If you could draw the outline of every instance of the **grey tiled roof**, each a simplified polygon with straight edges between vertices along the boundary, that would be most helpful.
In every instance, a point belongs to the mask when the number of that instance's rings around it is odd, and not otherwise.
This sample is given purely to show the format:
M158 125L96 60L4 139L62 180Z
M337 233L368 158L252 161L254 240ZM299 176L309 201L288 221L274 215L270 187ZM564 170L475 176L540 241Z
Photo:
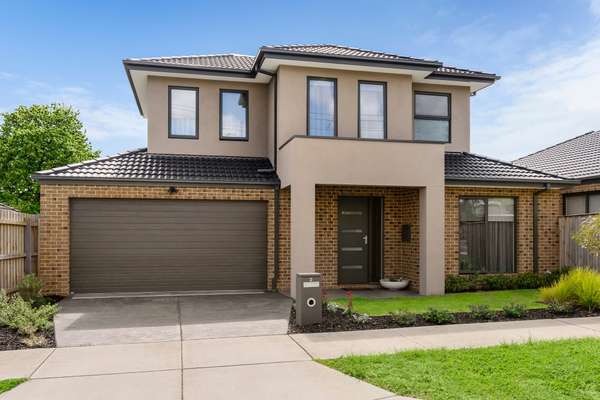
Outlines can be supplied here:
M592 131L547 148L513 161L514 164L526 167L533 168L567 177L580 179L600 177L600 131Z
M353 58L378 61L418 63L422 63L435 69L433 75L439 77L450 76L467 78L498 79L496 75L488 73L453 67L444 66L438 61L417 58L388 53L332 44L302 45L292 45L268 46L261 47L260 52L281 52L290 54ZM199 68L245 72L251 73L256 67L256 57L236 54L219 54L215 55L201 55L137 58L131 58L124 61L131 63L138 63L165 66Z
M469 181L519 182L561 182L565 183L565 179L559 176L554 175L518 166L505 162L466 152L446 152L445 157L445 174L446 180Z
M279 180L267 158L215 156L154 154L147 152L145 148L118 155L57 168L36 173L34 177L40 179L60 179L127 181L141 181L195 183L249 184L270 185L278 184Z

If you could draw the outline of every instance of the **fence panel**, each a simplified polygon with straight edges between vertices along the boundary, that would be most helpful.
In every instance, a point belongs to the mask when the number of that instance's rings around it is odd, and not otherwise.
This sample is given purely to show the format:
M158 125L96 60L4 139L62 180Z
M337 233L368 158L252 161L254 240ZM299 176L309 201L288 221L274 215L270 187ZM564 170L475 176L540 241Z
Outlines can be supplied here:
M37 241L38 221L38 216L34 215L26 214L7 209L0 209L0 289L4 289L8 292L14 291L17 284L26 273L37 273L37 251L38 245Z
M560 217L559 221L560 231L560 263L561 267L583 266L592 268L600 272L600 257L591 254L585 249L577 244L572 238L587 217L585 216L569 216L567 217Z

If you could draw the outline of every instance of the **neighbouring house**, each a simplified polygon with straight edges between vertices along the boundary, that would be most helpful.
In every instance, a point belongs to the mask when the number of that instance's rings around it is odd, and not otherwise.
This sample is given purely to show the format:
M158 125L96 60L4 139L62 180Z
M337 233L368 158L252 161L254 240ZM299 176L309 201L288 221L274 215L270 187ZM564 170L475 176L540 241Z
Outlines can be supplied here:
M600 131L591 131L586 133L536 152L513 161L515 165L541 170L573 179L580 180L581 184L567 187L562 190L563 196L563 215L568 216L574 216L600 213Z
M500 79L493 74L446 66L440 62L335 45L262 46L255 57L234 54L126 59L123 64L140 112L148 121L147 148L36 173L41 186L40 273L48 292L67 296L71 293L242 290L289 290L294 297L296 272L320 272L326 288L367 288L383 277L409 277L413 289L425 294L443 294L446 274L503 273L550 270L558 267L558 219L563 204L560 191L580 181L470 153L470 97Z

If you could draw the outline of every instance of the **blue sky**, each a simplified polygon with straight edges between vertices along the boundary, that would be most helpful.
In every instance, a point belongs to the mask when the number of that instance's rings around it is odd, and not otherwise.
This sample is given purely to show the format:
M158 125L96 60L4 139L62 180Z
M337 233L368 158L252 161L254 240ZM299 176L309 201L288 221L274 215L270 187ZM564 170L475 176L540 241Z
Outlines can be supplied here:
M600 127L600 0L488 1L235 1L152 2L120 1L85 2L71 1L36 2L23 0L3 4L3 20L0 26L0 111L8 111L20 104L63 102L79 109L93 145L108 154L145 146L145 120L139 117L121 62L122 58L231 52L254 55L262 44L333 43L440 60L447 64L497 73L503 77L494 87L484 90L472 99L471 119L472 151L508 160L565 139Z

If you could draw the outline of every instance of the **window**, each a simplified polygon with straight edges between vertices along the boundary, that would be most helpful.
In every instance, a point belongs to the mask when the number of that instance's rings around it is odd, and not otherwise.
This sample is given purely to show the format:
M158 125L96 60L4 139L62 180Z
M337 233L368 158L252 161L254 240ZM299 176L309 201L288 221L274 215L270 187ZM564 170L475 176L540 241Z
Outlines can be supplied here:
M600 192L591 192L589 193L569 194L564 196L564 202L565 206L564 212L566 216L575 215L579 215L600 213Z
M431 141L447 143L450 142L450 94L416 92L414 99L414 136L415 140Z
M359 138L384 139L386 136L386 83L360 81L359 86Z
M459 268L459 273L509 273L515 271L515 198L461 198L459 202L460 211Z
M198 88L180 87L169 87L168 100L168 136L172 138L198 138L198 110L199 106L198 99Z
M321 78L314 78L308 77L307 110L307 134L310 136L319 136L332 137L337 135L337 91L336 87L337 83L337 79Z
M247 91L239 90L220 89L220 140L248 140L249 108L249 97Z

